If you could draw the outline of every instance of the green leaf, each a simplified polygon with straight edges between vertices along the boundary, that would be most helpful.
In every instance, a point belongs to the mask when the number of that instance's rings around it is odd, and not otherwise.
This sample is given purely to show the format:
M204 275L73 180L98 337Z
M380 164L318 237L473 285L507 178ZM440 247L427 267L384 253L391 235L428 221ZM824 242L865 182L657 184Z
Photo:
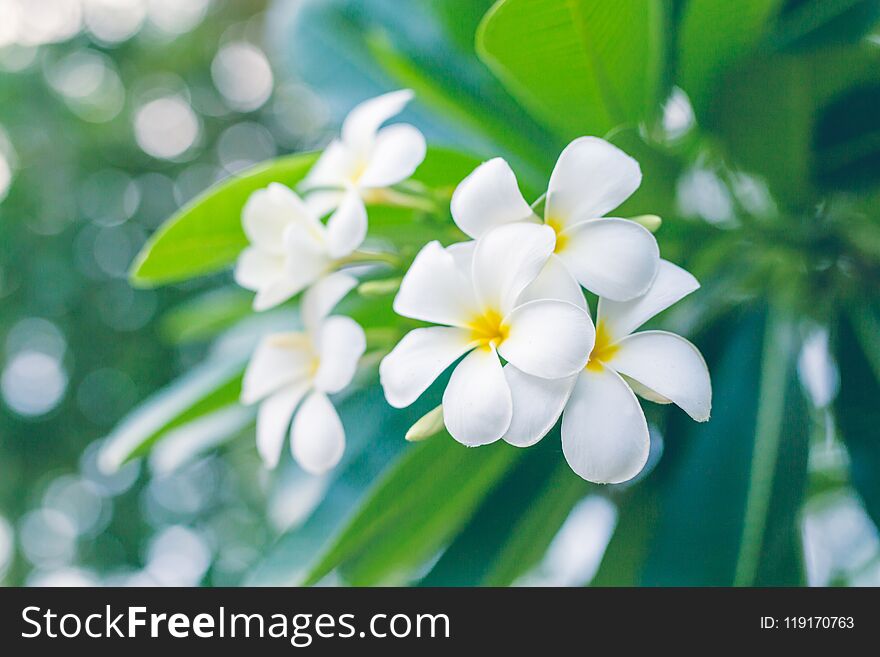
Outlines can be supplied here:
M717 364L712 367L714 386L713 418L705 424L696 424L676 412L671 416L665 440L682 446L675 458L664 459L658 469L659 513L640 583L650 585L794 585L802 583L802 576L798 518L805 488L810 426L809 416L796 374L798 344L796 323L772 310L768 315L754 314L736 323Z
M722 73L757 44L767 29L769 20L778 10L782 0L740 0L733 2L726 0L690 0L686 5L679 34L678 53L678 83L688 94L693 105L701 113L718 83Z
M248 242L241 225L241 211L250 194L272 182L278 182L293 187L303 178L317 158L317 154L309 153L282 157L256 166L219 183L189 202L172 217L149 239L132 266L131 279L134 285L151 286L180 281L221 270L233 262Z
M880 436L878 429L880 424L880 317L876 304L866 302L840 317L835 336L835 352L840 374L840 388L835 404L835 419L850 455L850 470L852 484L860 495L867 511L876 525L880 528Z
M877 24L880 19L880 0L788 0L769 42L774 48L795 50L812 49L855 43L869 33Z
M536 446L525 450L518 463L503 480L483 501L480 507L420 584L424 586L505 586L511 584L538 563L572 509L589 491L591 485L575 475L561 456L559 448L559 433L556 429Z
M102 469L114 471L130 460L145 455L162 439L174 430L216 411L238 403L244 366L244 359L224 357L203 364L191 370L141 403L135 410L122 420L106 439L99 458Z
M589 134L602 135L619 126L633 127L655 114L661 100L661 77L665 55L663 3L657 0L500 0L484 18L477 33L478 54L521 101L567 137Z
M347 582L356 585L373 585L407 581L416 569L443 547L469 519L481 501L522 452L505 444L495 444L475 449L466 448L444 433L410 448L406 454L379 483L310 571L303 584L314 584L335 569L340 568Z

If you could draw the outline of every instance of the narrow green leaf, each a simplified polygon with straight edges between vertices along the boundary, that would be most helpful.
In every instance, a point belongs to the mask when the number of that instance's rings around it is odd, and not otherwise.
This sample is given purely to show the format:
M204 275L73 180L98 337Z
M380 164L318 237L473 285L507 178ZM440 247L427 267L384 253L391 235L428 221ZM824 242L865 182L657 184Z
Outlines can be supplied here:
M215 185L185 205L152 236L135 260L131 272L131 280L136 285L151 286L174 282L218 271L233 262L248 242L241 226L241 210L251 193L275 181L293 187L303 178L318 156L313 152L282 157L256 166Z
M465 524L479 504L519 455L519 450L504 444L496 444L475 449L466 448L444 433L412 447L403 458L377 485L370 496L350 520L304 580L303 584L314 584L340 566L351 584L364 585L406 581L425 560L430 558Z
M768 28L769 20L778 10L783 0L740 0L733 2L726 0L690 0L686 5L679 34L678 55L678 83L688 94L700 115L726 68L739 59L756 45Z
M851 480L862 499L867 511L876 525L880 528L880 433L880 333L880 314L875 305L865 303L840 317L835 336L835 353L840 373L840 388L835 404L836 421L849 452Z
M619 0L615 2L600 0L499 0L486 15L477 33L478 53L515 95L537 114L568 137L589 134L603 135L613 128L623 125L632 127L656 113L661 97L661 75L665 60L663 3L658 0Z

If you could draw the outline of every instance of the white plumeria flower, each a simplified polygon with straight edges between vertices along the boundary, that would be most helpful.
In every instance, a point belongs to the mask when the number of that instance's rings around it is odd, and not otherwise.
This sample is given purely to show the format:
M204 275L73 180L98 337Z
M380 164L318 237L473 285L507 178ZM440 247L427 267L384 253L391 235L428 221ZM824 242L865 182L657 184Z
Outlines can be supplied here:
M533 445L548 433L562 414L562 446L565 457L574 471L584 479L599 483L619 483L635 477L645 465L649 451L649 433L645 417L634 392L651 401L676 404L696 421L708 421L711 407L711 381L704 359L694 345L678 335L656 330L632 333L647 320L697 289L700 285L690 273L662 259L657 276L645 295L626 302L616 302L600 297L597 313L596 338L587 366L576 375L551 381L534 377L512 363L503 368L513 399L513 418L504 439L511 444L522 447ZM558 287L557 291L568 298L575 292ZM564 287L565 281L560 278L555 282Z
M333 307L356 285L356 280L346 274L334 273L310 288L303 297L300 309L305 331L269 335L258 345L244 375L241 399L246 405L261 401L258 412L256 438L258 451L267 466L273 468L278 464L285 436L290 433L292 455L303 469L314 474L320 474L334 467L340 460L344 450L345 436L341 421L327 395L339 392L351 382L366 345L363 329L351 318L340 316L327 316Z
M341 136L330 143L303 182L303 188L309 190L310 200L321 208L321 214L336 209L329 221L351 224L364 213L363 203L381 199L381 190L409 178L426 156L426 142L421 132L412 125L402 123L381 127L387 120L401 112L414 95L411 90L400 90L369 99L356 106L347 116L342 125Z
M444 248L436 241L429 243L419 253L404 278L393 305L398 314L418 320L445 325L413 329L380 364L380 378L388 403L399 408L413 403L447 367L464 354L469 354L455 367L442 398L444 421L451 436L468 446L488 444L502 437L509 427L513 413L512 399L499 356L535 377L557 378L569 376L584 368L596 334L587 311L570 301L543 298L542 291L554 269L538 277L553 250L554 232L546 226L524 223L498 227L477 240Z
M610 143L594 137L581 137L570 143L562 152L551 175L545 201L544 221L555 233L554 257L561 260L581 285L600 296L619 301L631 299L645 293L656 275L659 259L659 249L654 236L642 226L630 220L602 217L625 201L639 187L642 173L637 162ZM496 158L479 165L456 189L451 202L451 211L456 224L469 236L476 238L493 227L507 223L540 221L521 194L515 175L506 161Z
M256 191L249 198L243 210L242 219L244 231L251 243L240 255L235 270L235 280L244 288L256 291L253 307L259 311L268 309L290 298L338 267L340 260L355 251L365 239L367 226L366 212L362 205L349 214L334 214L325 226L311 206L290 189L279 183L272 183L267 188Z

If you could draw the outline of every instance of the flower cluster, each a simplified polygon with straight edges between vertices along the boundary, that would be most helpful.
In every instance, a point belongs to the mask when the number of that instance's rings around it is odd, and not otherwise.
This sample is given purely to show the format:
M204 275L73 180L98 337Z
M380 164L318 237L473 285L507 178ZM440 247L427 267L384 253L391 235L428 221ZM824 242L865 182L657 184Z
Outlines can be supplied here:
M662 403L676 403L697 421L709 419L711 388L707 367L697 349L682 337L657 330L631 334L638 326L699 287L692 275L660 258L654 235L633 220L602 217L625 201L641 184L639 164L612 145L598 138L584 137L573 141L561 154L550 179L541 218L521 195L514 173L503 159L493 159L481 165L457 187L450 204L454 221L473 240L444 248L434 241L423 248L404 277L393 307L399 314L442 326L415 329L405 336L380 365L380 377L389 404L400 407L413 403L449 365L468 353L454 369L443 396L442 411L447 430L459 443L476 446L502 439L515 446L530 446L546 435L562 415L562 449L571 468L586 480L603 483L622 483L639 473L648 459L649 431L636 395ZM582 286L599 297L596 325L592 321Z
M708 420L711 403L710 375L698 350L684 338L664 331L633 331L700 286L691 274L661 258L655 236L637 221L607 216L639 188L642 173L636 161L603 139L581 137L561 152L545 193L533 205L525 201L512 168L500 157L484 162L457 186L450 200L452 219L471 240L448 245L433 240L420 250L400 282L392 307L398 315L429 324L409 331L380 362L379 377L388 402L399 409L412 403L454 364L442 397L442 419L450 435L468 447L503 440L520 448L536 444L561 419L562 451L574 471L586 480L605 483L625 482L640 472L648 457L650 432L636 395L655 402L676 404L697 421ZM350 384L366 345L364 330L353 320L330 312L358 282L340 268L363 261L361 247L367 235L367 203L392 202L401 196L394 186L410 177L426 155L425 139L417 129L404 123L381 127L413 97L410 91L397 91L362 103L346 117L340 137L327 147L296 192L277 183L252 194L243 211L242 224L251 244L241 255L234 275L241 285L256 292L253 308L264 311L305 291L300 305L303 331L269 335L259 345L245 374L241 401L260 404L257 426L257 447L268 467L276 465L288 432L294 457L308 472L319 473L333 467L343 455L345 436L341 421L327 395L338 392ZM584 289L599 297L594 324Z
M381 127L411 100L413 92L402 90L368 100L354 109L344 122L341 136L327 147L304 180L299 194L278 182L252 194L243 210L242 225L251 245L240 254L234 277L242 287L255 291L254 310L268 310L304 291L300 312L304 331L268 335L258 346L245 373L241 398L244 404L260 403L257 422L257 447L267 467L276 466L289 428L292 455L305 471L318 474L333 468L342 457L346 440L342 423L327 395L340 391L350 384L366 345L364 330L351 318L328 315L358 281L338 271L354 258L367 236L367 203L380 199L385 189L411 176L426 155L425 139L415 127L403 124Z

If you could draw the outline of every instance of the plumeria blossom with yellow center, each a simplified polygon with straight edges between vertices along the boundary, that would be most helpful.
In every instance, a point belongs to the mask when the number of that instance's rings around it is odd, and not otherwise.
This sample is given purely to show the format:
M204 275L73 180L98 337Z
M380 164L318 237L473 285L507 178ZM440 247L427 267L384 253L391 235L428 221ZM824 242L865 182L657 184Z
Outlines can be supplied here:
M442 397L444 423L452 437L469 447L495 442L507 432L514 412L511 391L503 371L501 358L539 380L569 377L584 368L596 334L586 309L568 300L543 298L549 274L541 274L552 252L555 238L551 228L537 224L517 223L489 230L474 242L459 243L445 248L435 241L422 248L403 279L392 307L401 316L441 325L415 329L409 332L380 363L380 378L388 403L399 408L412 404L446 368L467 353L454 369Z
M409 178L426 156L426 142L421 132L412 125L400 123L382 127L385 122L402 111L415 95L409 90L399 90L370 99L356 106L344 120L340 136L329 144L302 183L302 187L322 215L334 209L328 223L349 226L356 232L361 229L355 225L365 215L364 203L398 198L388 188Z
M657 276L644 296L623 302L600 298L597 311L596 338L587 365L574 376L549 381L535 376L510 363L503 370L512 395L513 418L503 440L520 447L533 445L549 432L561 415L562 450L571 468L584 479L599 483L619 483L635 477L645 465L649 451L649 433L645 417L635 394L658 403L675 403L696 421L708 421L711 407L711 386L709 372L699 351L686 339L668 332L656 330L633 333L643 323L697 289L700 285L691 274L671 263L661 260ZM579 292L559 276L555 281L557 295L568 298Z
M642 181L638 162L609 143L596 137L581 137L570 143L562 152L551 175L544 203L544 224L552 228L555 235L553 259L560 259L581 285L600 296L619 301L631 299L645 293L657 273L659 250L655 238L647 229L631 220L603 217L629 198ZM505 160L496 158L479 165L456 189L451 202L451 211L456 224L470 237L477 238L493 227L514 222L541 222L520 192L515 175Z
M292 455L302 468L311 474L321 474L334 467L342 457L345 445L345 435L342 423L328 395L341 391L351 382L366 345L364 331L353 319L342 316L328 316L333 307L356 285L356 279L338 272L324 278L305 293L300 307L304 331L268 335L257 347L244 375L241 398L244 404L260 403L257 420L256 440L258 451L267 467L273 468L278 464L285 438L289 433Z
M341 260L352 254L364 242L367 225L365 211L361 205L362 218L349 224L334 223L333 218L324 226L311 206L293 191L279 183L272 183L267 188L256 191L249 198L243 210L242 219L243 228L251 244L239 256L235 270L235 279L240 286L257 292L253 304L255 310L262 311L284 302L338 267Z

